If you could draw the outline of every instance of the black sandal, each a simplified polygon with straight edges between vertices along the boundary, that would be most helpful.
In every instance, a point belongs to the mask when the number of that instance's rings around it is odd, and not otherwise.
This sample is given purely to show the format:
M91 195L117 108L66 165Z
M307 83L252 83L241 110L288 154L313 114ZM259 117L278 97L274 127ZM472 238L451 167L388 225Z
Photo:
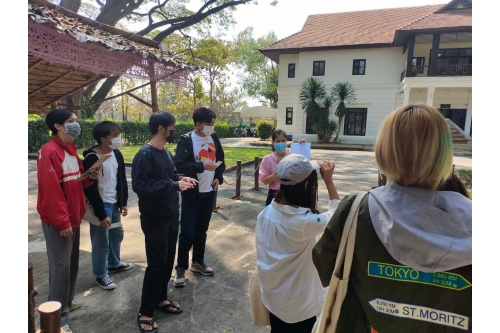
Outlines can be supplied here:
M137 323L141 333L158 333L158 327L154 328L155 321L153 317L151 320L140 320L140 317L143 315L139 313L137 319ZM141 325L141 324L148 325L152 327L152 330L147 330L142 328Z
M164 312L172 314L179 314L183 312L183 310L180 306L178 307L175 306L174 302L170 301L172 300L166 300L170 303L162 306L158 305L157 307L158 309L163 311ZM173 312L168 309L173 308L177 310L174 312Z

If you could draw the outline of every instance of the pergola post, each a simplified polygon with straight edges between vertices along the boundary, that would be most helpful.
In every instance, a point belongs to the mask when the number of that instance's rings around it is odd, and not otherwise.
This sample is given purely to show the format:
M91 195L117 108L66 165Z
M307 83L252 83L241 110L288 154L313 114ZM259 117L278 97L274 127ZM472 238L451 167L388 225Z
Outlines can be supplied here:
M157 88L155 80L150 82L151 88L151 93L152 109L153 113L159 112L158 101Z

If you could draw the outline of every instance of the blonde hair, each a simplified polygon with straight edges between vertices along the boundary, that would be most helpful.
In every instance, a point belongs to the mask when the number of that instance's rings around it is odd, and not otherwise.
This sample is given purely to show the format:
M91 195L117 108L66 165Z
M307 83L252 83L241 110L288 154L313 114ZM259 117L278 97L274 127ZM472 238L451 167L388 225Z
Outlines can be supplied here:
M375 159L382 173L386 176L388 181L401 185L407 186L436 189L440 183L446 180L451 176L453 169L452 159L453 155L451 134L448 126L442 114L432 107L424 104L414 104L400 107L389 114L382 123L375 145Z

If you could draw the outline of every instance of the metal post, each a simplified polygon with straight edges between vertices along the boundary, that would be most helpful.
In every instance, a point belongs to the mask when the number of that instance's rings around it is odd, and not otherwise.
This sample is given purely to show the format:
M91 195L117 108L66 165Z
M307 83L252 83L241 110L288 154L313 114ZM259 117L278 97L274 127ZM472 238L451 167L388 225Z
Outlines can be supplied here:
M60 333L61 325L61 303L56 301L46 302L41 304L38 308L38 312L40 313L40 333Z
M239 199L241 196L240 197L241 183L241 168L242 170L241 164L241 160L238 160L237 163L237 168L236 172L237 176L236 183L236 193L235 197Z
M259 157L255 157L254 162L254 188L251 190L260 191L259 182Z
M35 325L35 316L34 311L35 305L35 301L34 297L36 296L37 292L38 291L34 288L33 275L33 265L32 263L28 263L28 333L35 333L36 330Z

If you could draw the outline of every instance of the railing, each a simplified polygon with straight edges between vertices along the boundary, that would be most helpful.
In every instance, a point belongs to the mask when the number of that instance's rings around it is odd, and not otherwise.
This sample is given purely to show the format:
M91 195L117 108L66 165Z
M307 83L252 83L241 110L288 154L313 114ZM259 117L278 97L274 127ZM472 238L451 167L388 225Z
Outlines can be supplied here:
M436 76L472 76L472 67L471 63L466 65L438 65L437 68ZM426 77L430 76L431 66L428 65L424 66L412 66L412 73L410 77ZM406 77L406 69L400 74L400 82Z

